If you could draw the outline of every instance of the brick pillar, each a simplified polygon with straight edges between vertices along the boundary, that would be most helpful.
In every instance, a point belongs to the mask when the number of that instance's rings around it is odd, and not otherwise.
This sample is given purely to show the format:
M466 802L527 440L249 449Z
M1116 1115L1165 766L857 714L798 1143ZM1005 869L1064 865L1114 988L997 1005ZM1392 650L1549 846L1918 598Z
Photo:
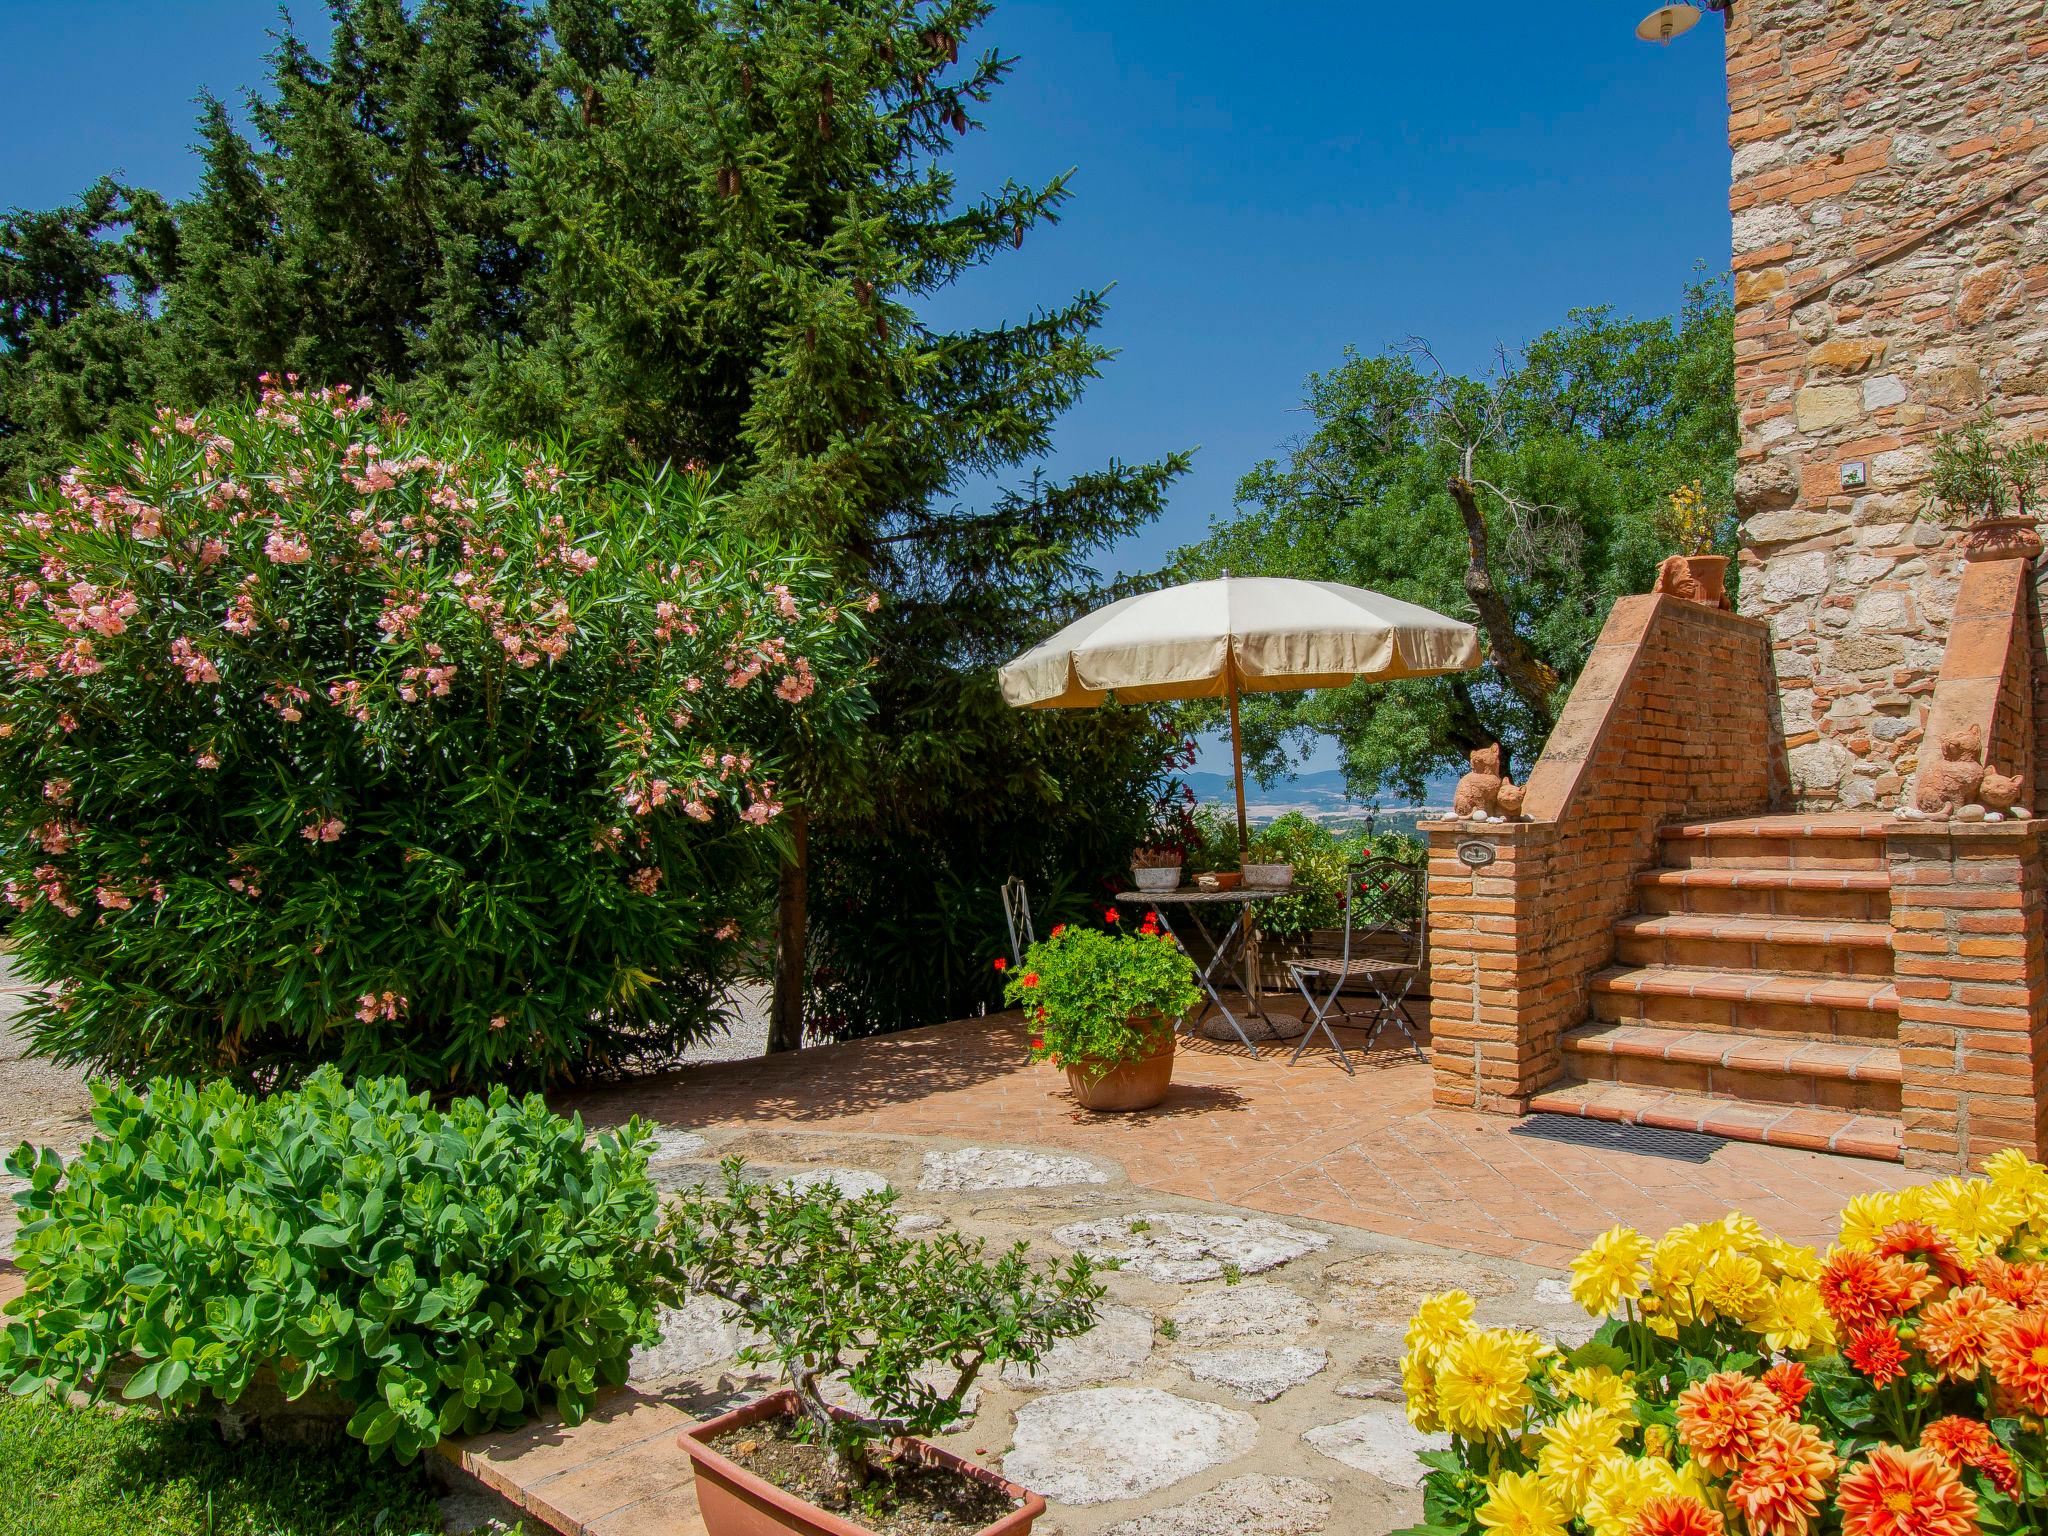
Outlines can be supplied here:
M1434 822L1425 826L1429 847L1430 1021L1435 1103L1453 1107L1520 1112L1531 1095L1556 1078L1561 1068L1558 1038L1565 1025L1551 951L1529 940L1546 915L1537 895L1546 882L1556 839L1553 825L1534 823L1479 827ZM1461 846L1485 851L1493 861L1477 868L1459 858Z
M2048 936L2048 864L2043 823L1933 823L1901 821L1887 829L1892 935L1898 1001L1903 1143L1907 1166L1956 1171L1978 1167L1991 1153L2014 1145L2038 1160L2048 1141Z

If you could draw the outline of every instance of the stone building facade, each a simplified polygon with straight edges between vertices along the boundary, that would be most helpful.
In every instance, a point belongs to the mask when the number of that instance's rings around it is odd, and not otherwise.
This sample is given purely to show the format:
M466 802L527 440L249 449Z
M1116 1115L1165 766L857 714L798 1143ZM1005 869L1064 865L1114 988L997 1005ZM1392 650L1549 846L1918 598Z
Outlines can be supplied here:
M1742 431L1736 495L1744 533L1741 610L1770 624L1795 804L1804 809L1895 808L1910 788L1961 575L1956 536L1931 516L1923 485L1931 437L1991 406L2011 429L2048 430L2048 7L2030 0L1735 0L1726 32L1730 109L1737 385Z

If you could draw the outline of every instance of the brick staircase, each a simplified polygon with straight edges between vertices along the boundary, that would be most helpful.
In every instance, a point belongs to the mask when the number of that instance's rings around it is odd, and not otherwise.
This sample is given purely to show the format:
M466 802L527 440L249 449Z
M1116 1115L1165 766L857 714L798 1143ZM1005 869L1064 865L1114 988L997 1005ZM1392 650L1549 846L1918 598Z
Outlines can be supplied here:
M1892 968L1882 816L1770 816L1670 826L1661 831L1662 864L1637 876L1639 911L1616 924L1614 964L1590 980L1593 1019L1564 1035L1566 1079L1530 1101L1532 1110L1897 1161L1900 1157L1898 1015Z

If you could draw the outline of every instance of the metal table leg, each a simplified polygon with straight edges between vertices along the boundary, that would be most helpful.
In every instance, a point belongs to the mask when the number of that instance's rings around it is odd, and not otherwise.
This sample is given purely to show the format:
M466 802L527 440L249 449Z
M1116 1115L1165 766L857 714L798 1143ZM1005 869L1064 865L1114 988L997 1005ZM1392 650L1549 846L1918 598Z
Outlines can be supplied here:
M1211 979L1211 975L1225 958L1245 919L1245 909L1240 909L1237 917L1225 934L1222 943L1215 943L1194 906L1188 906L1187 914L1204 940L1212 945L1212 954L1208 963L1198 974L1198 981L1209 1001L1194 1022L1195 1026L1206 1018L1209 1006L1214 1006L1224 1017L1254 1059L1258 1058L1258 1051L1235 1014L1231 1011ZM1165 932L1172 933L1170 922L1160 905L1151 908Z

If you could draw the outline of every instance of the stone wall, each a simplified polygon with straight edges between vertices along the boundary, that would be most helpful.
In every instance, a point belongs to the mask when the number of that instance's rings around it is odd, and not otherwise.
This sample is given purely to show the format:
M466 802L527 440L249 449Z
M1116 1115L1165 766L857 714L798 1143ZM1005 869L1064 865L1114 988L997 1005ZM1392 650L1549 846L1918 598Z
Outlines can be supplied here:
M1513 1111L1561 1074L1560 1035L1588 1017L1587 977L1612 956L1614 923L1634 906L1633 875L1655 861L1659 828L1666 823L1765 811L1785 792L1784 754L1775 719L1767 630L1758 622L1673 597L1651 595L1618 600L1528 781L1523 823L1428 822L1430 1024L1436 1103ZM1485 846L1494 861L1475 870L1458 857L1467 842Z
M1738 397L1743 429L1736 492L1745 530L1742 610L1771 624L1795 798L1803 808L1897 806L1912 777L1960 574L1954 537L1927 514L1922 483L1930 437L1990 404L2013 428L2048 428L2048 6L1975 0L1736 0L1727 30ZM1863 464L1866 486L1844 488L1844 465Z

